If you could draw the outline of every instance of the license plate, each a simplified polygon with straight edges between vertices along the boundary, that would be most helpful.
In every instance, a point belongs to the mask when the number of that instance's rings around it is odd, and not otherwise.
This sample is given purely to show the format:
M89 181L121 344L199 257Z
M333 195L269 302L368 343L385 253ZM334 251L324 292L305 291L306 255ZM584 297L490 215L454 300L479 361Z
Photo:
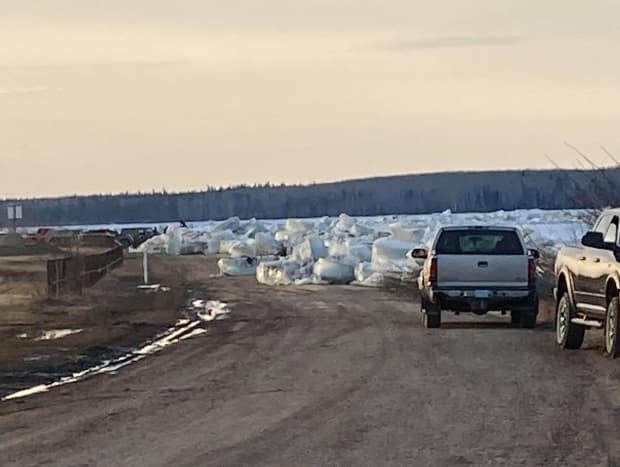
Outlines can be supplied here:
M486 290L475 290L474 293L474 297L480 299L486 299L490 297L490 291Z

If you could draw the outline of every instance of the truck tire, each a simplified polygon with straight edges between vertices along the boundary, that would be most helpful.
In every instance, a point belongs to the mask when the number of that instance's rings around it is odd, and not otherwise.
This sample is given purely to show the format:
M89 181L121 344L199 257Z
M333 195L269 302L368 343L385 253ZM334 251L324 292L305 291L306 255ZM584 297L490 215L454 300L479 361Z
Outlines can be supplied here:
M421 303L422 321L423 326L428 329L435 328L439 328L441 325L441 307L425 299L422 299Z
M513 310L510 312L511 320L511 324L514 325L519 325L521 321L521 312L517 310Z
M620 353L618 332L619 330L618 320L620 313L620 301L618 297L614 297L611 301L608 307L605 324L605 354L611 358L617 358Z
M440 328L441 324L441 314L429 314L425 311L423 314L423 326L428 329L436 328Z
M565 349L579 349L584 341L585 331L585 327L580 325L573 324L571 320L574 316L574 312L567 292L565 292L560 299L557 305L556 312L555 329L556 343Z

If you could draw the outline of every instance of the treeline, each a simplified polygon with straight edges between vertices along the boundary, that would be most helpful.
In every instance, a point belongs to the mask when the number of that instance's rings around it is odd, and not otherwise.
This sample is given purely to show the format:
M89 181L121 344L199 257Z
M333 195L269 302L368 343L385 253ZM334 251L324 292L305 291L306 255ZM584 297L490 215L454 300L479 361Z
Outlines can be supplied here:
M605 204L620 204L620 194L616 188L620 179L620 167L602 170L555 170L445 173L384 177L329 183L292 186L243 186L215 189L211 188L201 192L77 196L39 199L3 200L0 204L18 202L23 205L24 219L20 225L54 225L215 220L236 216L243 218L263 218L316 217L344 212L353 215L418 214L448 210L455 212L487 211L537 208L544 209L593 208ZM2 209L1 221L6 226L6 209Z

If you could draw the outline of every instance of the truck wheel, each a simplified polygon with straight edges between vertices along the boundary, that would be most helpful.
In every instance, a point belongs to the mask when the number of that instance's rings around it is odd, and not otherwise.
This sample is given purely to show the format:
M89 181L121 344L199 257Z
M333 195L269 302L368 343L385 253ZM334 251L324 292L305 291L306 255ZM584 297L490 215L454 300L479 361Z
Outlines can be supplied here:
M441 324L441 314L430 314L430 316L427 312L423 312L423 326L428 329L435 328L440 328Z
M619 317L619 298L616 297L612 299L608 307L605 326L605 354L611 358L616 358L620 354L618 333L619 329L618 319Z
M422 323L425 328L439 328L441 325L441 309L440 305L434 303L422 297L421 301Z
M580 325L572 324L571 319L575 316L567 293L565 292L557 305L555 325L556 331L556 343L565 349L579 349L583 343L585 332L585 327Z

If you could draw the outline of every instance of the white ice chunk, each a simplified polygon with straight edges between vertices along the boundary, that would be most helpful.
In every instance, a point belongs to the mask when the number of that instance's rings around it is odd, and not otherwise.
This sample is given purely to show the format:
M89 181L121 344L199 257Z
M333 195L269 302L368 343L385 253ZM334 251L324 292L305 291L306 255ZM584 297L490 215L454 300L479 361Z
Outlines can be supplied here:
M339 215L339 219L335 225L334 229L341 232L348 232L356 225L356 220L348 215L344 213Z
M322 280L332 283L351 283L354 279L354 268L349 264L329 259L320 258L315 264L313 270L315 276Z
M407 270L408 262L407 253L415 247L415 244L387 238L375 241L373 245L372 256L372 263L375 270L383 272L388 271L402 271Z
M326 258L329 254L322 239L316 235L308 237L301 243L295 246L293 250L292 259L302 264L315 261L320 258Z
M357 282L363 282L376 272L371 262L362 262L357 265L355 269L355 278Z
M349 256L354 257L358 262L364 262L371 261L372 255L372 251L370 246L366 244L359 243L357 244L350 245L349 250Z
M282 244L278 241L271 235L266 233L257 233L255 236L255 244L256 254L259 256L277 255L281 253L282 249Z
M220 240L220 244L219 253L222 254L229 254L231 248L239 241L235 239L226 239L224 240Z
M139 246L136 250L138 252L143 252L145 251L152 254L162 253L166 253L168 249L167 245L168 241L167 235L159 235L151 238Z
M243 257L234 258L220 258L217 263L221 273L228 276L247 276L256 274L257 265L255 258Z
M301 270L301 265L295 261L287 260L280 260L276 261L269 261L260 263L256 270L257 281L260 283L273 286L278 285L292 285L295 281L301 277L300 268Z
M286 231L291 232L304 232L308 231L311 227L310 222L299 219L288 219L286 223Z
M248 239L249 240L239 241L235 242L230 248L228 252L232 258L250 257L256 257L256 250L254 240Z
M206 241L206 247L204 251L206 253L212 254L216 254L219 253L221 245L221 240L218 238L212 238Z
M419 244L422 240L425 232L424 229L405 229L401 223L395 223L388 226L391 232L394 239L401 241L410 243Z
M221 222L215 226L212 230L213 233L216 233L226 231L226 230L235 231L239 229L241 223L239 217L233 217Z
M383 287L385 283L385 275L379 272L374 272L369 276L362 281L358 281L357 284L358 285L366 287Z
M174 226L171 226L166 233L167 239L167 254L170 255L177 256L181 254L183 228Z

